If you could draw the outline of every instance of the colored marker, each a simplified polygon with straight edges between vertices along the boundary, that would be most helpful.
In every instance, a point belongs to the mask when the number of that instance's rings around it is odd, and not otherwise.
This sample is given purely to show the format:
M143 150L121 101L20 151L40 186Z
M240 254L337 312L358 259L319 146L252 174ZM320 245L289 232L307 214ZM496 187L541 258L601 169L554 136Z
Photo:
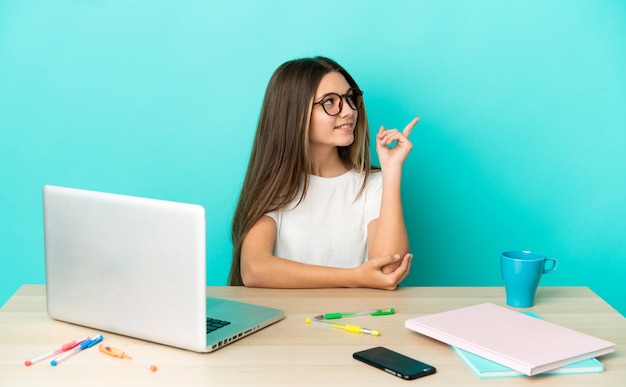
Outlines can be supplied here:
M338 319L345 317L352 317L369 315L370 316L378 316L391 315L395 313L395 308L390 308L388 309L380 309L364 311L352 312L341 312L329 313L315 316L314 318L319 320L323 320Z
M38 362L50 357L67 351L76 347L76 346L89 339L89 337L85 337L80 339L74 340L62 345L58 348L30 359L25 361L25 366L30 366Z
M81 351L91 347L103 340L103 335L99 334L83 342L68 352L51 361L51 366L56 366L70 357Z
M307 324L314 323L334 328L343 329L349 332L357 333L370 334L374 336L380 336L380 331L353 325L342 325L328 322L316 319L306 318L305 320Z
M135 359L124 352L118 349L107 346L103 346L101 343L99 346L99 350L104 353L112 356L124 359L125 358L130 360L134 363L138 365L148 369L154 372L157 370L157 366Z

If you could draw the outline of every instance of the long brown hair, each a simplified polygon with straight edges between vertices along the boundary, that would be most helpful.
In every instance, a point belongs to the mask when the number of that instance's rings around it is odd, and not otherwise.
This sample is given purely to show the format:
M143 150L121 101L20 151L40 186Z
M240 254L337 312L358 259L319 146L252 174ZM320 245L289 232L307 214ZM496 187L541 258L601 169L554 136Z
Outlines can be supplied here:
M250 228L266 213L282 208L294 200L303 183L301 201L306 194L312 169L309 145L309 126L314 97L318 86L324 75L331 72L338 72L343 75L351 88L359 89L357 84L347 71L333 60L323 57L316 57L291 60L279 66L270 79L264 99L247 171L233 219L232 228L233 255L229 281L229 285L243 285L240 269L240 257L243 238ZM364 105L359 109L353 143L349 146L338 148L339 155L346 168L358 170L364 176L361 193L371 169L370 161L368 124Z

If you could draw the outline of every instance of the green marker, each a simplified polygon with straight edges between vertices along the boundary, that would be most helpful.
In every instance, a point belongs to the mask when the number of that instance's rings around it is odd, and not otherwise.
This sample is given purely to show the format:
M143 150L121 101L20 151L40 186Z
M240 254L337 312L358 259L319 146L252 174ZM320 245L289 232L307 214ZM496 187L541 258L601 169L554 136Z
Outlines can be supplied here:
M366 311L350 312L341 312L329 313L313 317L318 320L324 320L339 319L345 317L352 317L369 315L372 316L378 316L391 315L395 313L394 308L390 308L386 309L379 309Z

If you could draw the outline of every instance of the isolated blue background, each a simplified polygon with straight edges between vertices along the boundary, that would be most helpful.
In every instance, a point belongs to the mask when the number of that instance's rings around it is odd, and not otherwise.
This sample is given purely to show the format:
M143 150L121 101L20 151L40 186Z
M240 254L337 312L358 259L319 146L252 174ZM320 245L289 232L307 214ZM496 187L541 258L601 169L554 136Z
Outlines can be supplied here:
M245 170L264 91L273 70L285 60L321 54L334 58L351 72L364 90L372 132L379 126L402 127L416 114L423 118L410 138L416 145L406 164L403 192L411 245L416 257L407 285L500 285L499 252L509 249L533 249L559 258L559 271L543 278L542 285L587 285L624 314L626 310L626 146L626 3L619 0L527 0L359 1L323 2L301 1L36 1L4 0L0 6L0 305L23 283L44 283L41 189L45 183L202 204L208 212L207 258L209 262L208 285L225 285L230 261L230 221Z

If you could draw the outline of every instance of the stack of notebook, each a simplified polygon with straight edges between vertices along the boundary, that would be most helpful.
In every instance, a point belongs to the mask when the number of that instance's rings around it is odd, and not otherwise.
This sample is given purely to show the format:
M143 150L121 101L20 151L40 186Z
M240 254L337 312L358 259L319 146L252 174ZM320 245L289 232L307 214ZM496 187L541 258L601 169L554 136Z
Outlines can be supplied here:
M612 352L616 344L490 303L486 303L435 314L413 318L404 322L407 328L451 345L463 360L481 377L497 377L523 375L529 376L548 373L602 372L604 366L593 358Z

